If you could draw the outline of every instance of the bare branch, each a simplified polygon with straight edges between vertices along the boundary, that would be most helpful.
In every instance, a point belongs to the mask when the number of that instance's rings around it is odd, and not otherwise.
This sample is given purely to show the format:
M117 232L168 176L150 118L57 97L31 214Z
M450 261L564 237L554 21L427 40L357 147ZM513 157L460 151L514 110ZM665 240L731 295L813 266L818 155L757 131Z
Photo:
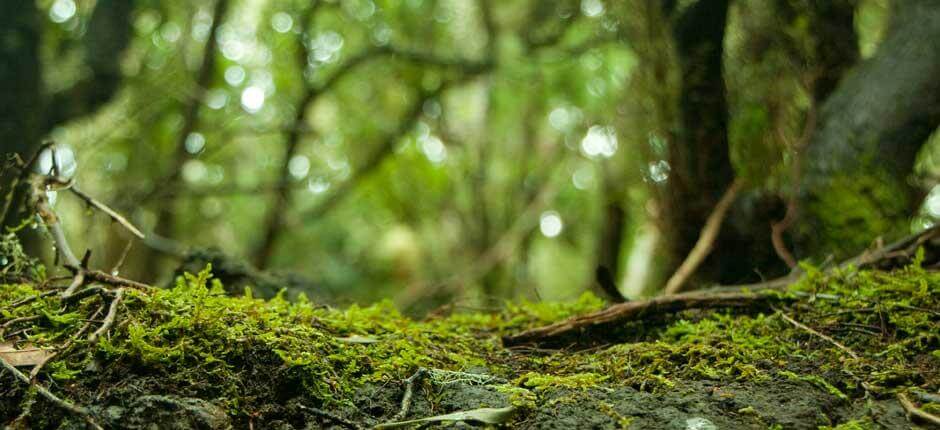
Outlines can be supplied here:
M668 281L664 291L667 295L679 292L688 279L709 254L729 208L733 203L741 186L741 181L737 178L728 188L707 219L697 242L684 261Z

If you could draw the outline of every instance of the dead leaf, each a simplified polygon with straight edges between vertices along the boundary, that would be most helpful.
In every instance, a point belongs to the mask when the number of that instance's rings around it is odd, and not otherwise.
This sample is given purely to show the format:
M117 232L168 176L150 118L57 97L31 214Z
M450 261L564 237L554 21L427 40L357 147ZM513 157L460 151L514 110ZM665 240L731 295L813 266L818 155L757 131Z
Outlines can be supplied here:
M12 343L0 343L0 359L16 367L23 367L34 366L44 362L55 352L53 350L33 347L28 346L17 350Z

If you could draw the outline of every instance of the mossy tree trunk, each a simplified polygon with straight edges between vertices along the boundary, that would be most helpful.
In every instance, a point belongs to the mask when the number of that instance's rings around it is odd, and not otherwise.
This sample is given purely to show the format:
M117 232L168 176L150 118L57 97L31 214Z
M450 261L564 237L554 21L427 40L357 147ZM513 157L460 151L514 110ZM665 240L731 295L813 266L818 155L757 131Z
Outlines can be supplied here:
M889 31L874 56L849 73L822 106L818 128L806 150L801 194L803 215L799 230L800 256L831 253L839 257L849 255L868 245L878 235L899 236L909 229L909 218L919 201L920 192L911 185L910 177L917 152L940 122L940 4L934 0L905 0L897 2Z

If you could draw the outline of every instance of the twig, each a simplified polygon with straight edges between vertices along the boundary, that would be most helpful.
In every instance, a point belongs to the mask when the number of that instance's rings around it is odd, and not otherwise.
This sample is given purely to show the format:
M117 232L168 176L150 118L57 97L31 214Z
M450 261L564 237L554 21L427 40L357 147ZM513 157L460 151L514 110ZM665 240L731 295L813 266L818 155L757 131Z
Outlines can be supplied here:
M74 404L58 397L43 386L36 383L32 383L29 377L21 372L1 357L0 358L0 363L4 368L12 373L17 379L26 384L35 388L38 393L57 406L84 419L91 427L97 430L103 430L103 428L95 422L87 408L80 406Z
M31 296L15 302L10 305L11 308L15 308L32 302L41 298L47 297L51 295L56 294L56 291L52 290L35 295Z
M91 206L101 211L120 224L126 229L140 239L144 239L145 235L127 219L106 205L93 198L87 194L79 190L76 186L72 185L66 189L71 192Z
M908 397L903 393L899 392L897 395L899 402L906 412L909 419L916 417L935 426L940 426L940 417L934 415L926 412L920 409L912 403Z
M85 275L87 279L97 282L114 286L131 288L141 290L148 290L154 288L150 285L106 273L99 270L86 270Z
M91 325L91 321L88 321L72 336L61 346L55 351L47 355L38 363L34 366L29 375L30 381L35 381L39 373L48 361L69 349L74 343ZM90 320L94 320L99 315L103 309L103 305L100 305L92 315Z
M855 359L859 358L858 354L851 349L840 343L831 337L819 332L818 331L799 322L778 310L779 315L786 321L796 327L820 338L832 344L845 352Z
M664 293L668 295L678 293L689 278L709 254L728 210L734 201L742 184L741 179L735 179L726 191L708 217L697 242L686 258L676 271L667 282Z
M715 293L692 292L663 296L659 296L649 300L620 303L594 313L575 317L546 326L530 329L517 334L504 336L502 340L505 347L531 343L536 343L554 339L615 323L620 323L643 318L650 315L660 315L692 309L704 309L746 307L763 302L784 301L789 299L772 294L759 294L748 292L721 292Z
M415 374L405 380L406 384L405 392L401 402L401 409L389 422L395 422L400 421L407 417L411 407L414 390L414 386L428 373L428 370L424 368L420 368Z
M317 408L307 406L302 404L298 404L298 407L313 414L332 421L351 429L358 430L362 429L362 427L355 423L349 420L330 412Z
M123 298L124 292L124 288L119 288L115 291L115 295L111 302L108 312L100 327L88 337L88 342L94 344L99 336L106 333L113 325L117 316L118 308Z
M113 275L117 275L127 256L128 256L133 244L133 240L129 240L126 245L118 259L112 268L111 272Z

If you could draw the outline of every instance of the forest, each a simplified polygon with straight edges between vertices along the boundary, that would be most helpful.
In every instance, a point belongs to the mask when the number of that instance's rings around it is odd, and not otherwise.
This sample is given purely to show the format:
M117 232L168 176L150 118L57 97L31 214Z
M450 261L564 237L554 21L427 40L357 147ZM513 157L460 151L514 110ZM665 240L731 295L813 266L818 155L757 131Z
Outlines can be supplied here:
M275 429L504 428L537 429L940 429L940 0L0 0L0 426L5 429Z

